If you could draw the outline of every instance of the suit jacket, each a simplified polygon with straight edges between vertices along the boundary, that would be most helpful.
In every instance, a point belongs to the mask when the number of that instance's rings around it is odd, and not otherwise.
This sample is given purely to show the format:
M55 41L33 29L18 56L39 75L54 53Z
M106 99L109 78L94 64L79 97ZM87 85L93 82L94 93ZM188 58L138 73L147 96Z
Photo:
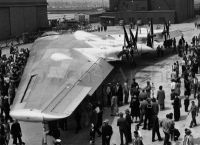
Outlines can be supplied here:
M125 118L119 118L117 121L117 126L119 126L119 129L122 130L126 131L128 128L128 123Z
M12 124L11 129L11 134L15 136L21 135L21 128L19 123L17 122L16 122Z
M103 125L102 128L102 137L106 137L107 136L111 137L113 133L112 126L108 125Z

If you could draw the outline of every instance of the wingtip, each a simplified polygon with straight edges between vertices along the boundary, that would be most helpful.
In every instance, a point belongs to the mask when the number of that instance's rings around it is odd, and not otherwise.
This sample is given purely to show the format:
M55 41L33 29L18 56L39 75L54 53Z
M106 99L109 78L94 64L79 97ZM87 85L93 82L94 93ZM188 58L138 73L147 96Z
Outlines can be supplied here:
M19 109L15 110L12 110L10 113L10 114L13 118L21 121L30 122L36 122L51 121L60 119L65 118L65 115L50 114L41 112L40 110L30 109Z

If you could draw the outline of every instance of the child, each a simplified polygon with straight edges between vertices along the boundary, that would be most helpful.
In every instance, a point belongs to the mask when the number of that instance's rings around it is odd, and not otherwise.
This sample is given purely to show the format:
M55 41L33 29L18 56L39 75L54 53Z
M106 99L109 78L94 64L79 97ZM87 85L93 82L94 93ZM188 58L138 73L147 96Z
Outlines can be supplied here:
M188 112L189 100L189 96L186 96L186 98L184 100L185 112Z
M142 138L143 140L142 135L139 129L139 125L138 123L135 127L135 131L139 132L138 133L138 137L139 136L142 141Z

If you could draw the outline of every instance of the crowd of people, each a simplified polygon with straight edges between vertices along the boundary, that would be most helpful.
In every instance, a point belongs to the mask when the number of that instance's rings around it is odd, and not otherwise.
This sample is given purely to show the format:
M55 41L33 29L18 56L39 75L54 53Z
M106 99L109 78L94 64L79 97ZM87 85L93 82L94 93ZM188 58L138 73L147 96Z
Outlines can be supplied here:
M183 36L182 36L179 41L176 47L175 52L177 52L180 57L180 60L175 62L172 66L171 77L171 99L172 103L171 108L173 108L173 113L166 114L166 119L160 120L158 116L159 112L166 109L165 104L165 93L163 86L159 86L159 88L155 97L154 89L155 90L154 84L148 81L145 87L141 88L134 77L132 81L130 88L127 81L123 84L118 83L114 84L109 83L106 88L107 100L107 106L110 106L111 110L111 116L119 116L119 119L117 121L117 125L119 129L121 144L127 144L132 143L135 145L141 145L143 144L141 132L140 133L139 129L142 124L142 130L152 130L152 142L156 141L155 138L155 134L157 134L158 140L161 141L163 140L160 133L159 128L162 127L164 133L164 145L169 145L171 141L176 141L179 139L180 133L179 129L176 128L176 122L180 121L181 113L180 109L182 106L181 99L184 99L183 103L185 112L191 115L191 121L189 127L191 128L197 126L196 117L198 115L200 106L200 86L198 85L199 81L196 75L198 72L200 64L199 62L198 47L198 43L199 39L192 40L192 46L188 45ZM183 144L188 145L188 139L192 144L193 138L191 130L186 128L185 133ZM129 104L130 109L126 109L124 113L120 112L119 111L118 107ZM131 123L136 123L136 127L137 129L133 132ZM195 100L190 101L192 96L194 96L194 99L197 99L197 105L195 104ZM184 85L184 92L181 93L181 85ZM129 97L129 92L131 97L130 102L128 103ZM108 145L107 143L102 145ZM184 97L180 96L183 94ZM123 140L125 136L125 141Z
M29 50L27 49L20 49L12 44L10 48L10 54L7 55L2 53L1 48L0 51L0 108L1 112L0 117L0 144L3 145L8 145L10 138L11 134L13 139L13 144L17 145L17 139L21 145L22 144L23 144L21 137L22 136L21 129L20 125L18 121L13 119L12 118L9 114L10 110L10 107L13 103L13 101L15 97L16 90L18 86L25 66L28 58L29 56Z

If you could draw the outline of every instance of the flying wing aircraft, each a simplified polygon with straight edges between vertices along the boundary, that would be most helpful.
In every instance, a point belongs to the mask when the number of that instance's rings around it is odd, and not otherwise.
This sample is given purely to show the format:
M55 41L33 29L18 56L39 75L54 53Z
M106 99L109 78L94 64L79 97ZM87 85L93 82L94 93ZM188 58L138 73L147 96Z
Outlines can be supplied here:
M87 94L92 95L101 83L112 70L114 68L106 61L120 60L118 55L122 48L124 40L123 34L106 35L106 37L100 37L100 36L82 31L78 31L72 34L68 34L60 35L54 32L42 35L44 36L37 39L34 43L30 52L30 56L26 66L18 89L10 115L18 120L29 121L46 121L55 120L68 117L76 108ZM137 48L142 48L143 51L152 51L152 48L148 47L145 43L137 43ZM145 35L136 32L135 43L140 37L140 35Z
M114 68L106 61L120 60L117 56L120 51L121 51L123 43L123 37L120 35L114 36L108 35L105 37L101 37L94 34L82 31L78 31L72 34L65 34L61 35L55 32L51 32L44 34L34 42L31 50L30 51L30 55L21 80L10 114L13 118L24 121L42 122L45 121L55 120L68 117L76 108L79 105L86 95L92 95L101 83L112 70Z

